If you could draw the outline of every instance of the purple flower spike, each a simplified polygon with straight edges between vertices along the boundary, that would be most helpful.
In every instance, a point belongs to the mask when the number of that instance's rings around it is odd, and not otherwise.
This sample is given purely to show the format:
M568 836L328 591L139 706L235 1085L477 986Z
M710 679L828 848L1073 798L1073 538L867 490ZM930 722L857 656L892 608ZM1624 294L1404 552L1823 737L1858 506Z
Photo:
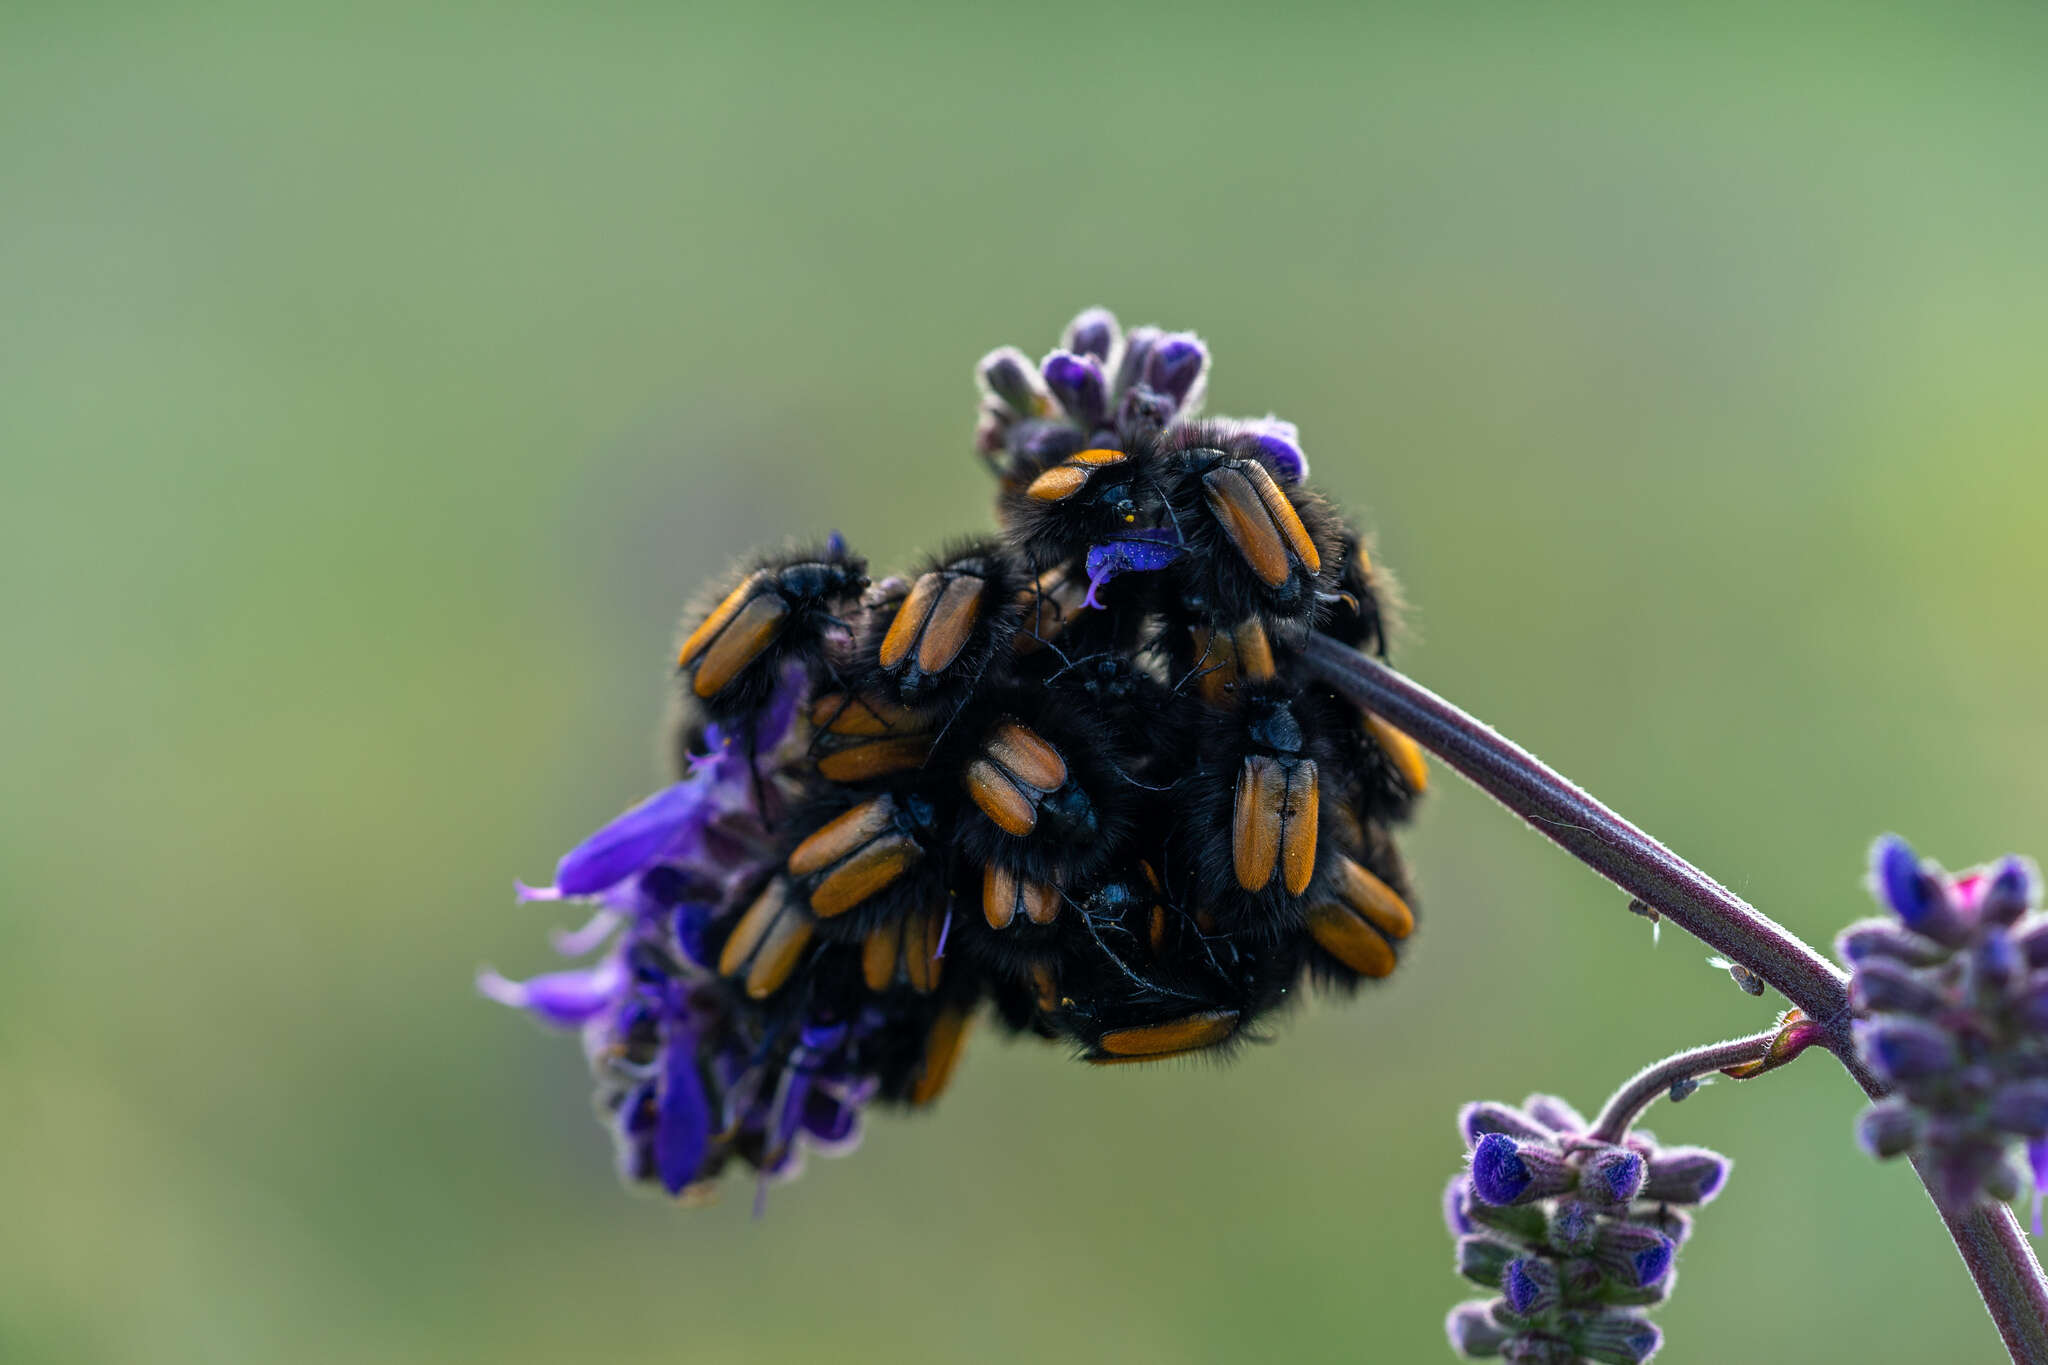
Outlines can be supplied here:
M1111 358L1119 339L1119 326L1116 317L1105 308L1086 309L1067 326L1061 348L1078 355L1091 357L1106 364Z
M1092 430L1103 425L1108 415L1107 387L1099 361L1091 356L1079 356L1063 351L1056 351L1047 356L1042 366L1042 373L1048 387L1068 415L1084 429Z
M616 958L610 958L590 968L545 974L517 983L487 968L477 973L477 989L489 999L511 1007L525 1010L553 1026L578 1027L594 1019L614 1004L625 982L624 968Z
M644 870L709 818L700 789L688 779L660 791L603 826L561 859L557 867L556 887L563 896L595 895Z
M1193 407L1206 372L1209 358L1206 346L1193 333L1175 333L1162 337L1147 360L1145 378L1147 386L1174 400L1177 408Z
M1141 530L1090 548L1085 559L1090 585L1083 605L1097 610L1104 608L1097 596L1098 591L1116 576L1129 572L1149 572L1167 568L1185 552L1175 531L1169 529Z

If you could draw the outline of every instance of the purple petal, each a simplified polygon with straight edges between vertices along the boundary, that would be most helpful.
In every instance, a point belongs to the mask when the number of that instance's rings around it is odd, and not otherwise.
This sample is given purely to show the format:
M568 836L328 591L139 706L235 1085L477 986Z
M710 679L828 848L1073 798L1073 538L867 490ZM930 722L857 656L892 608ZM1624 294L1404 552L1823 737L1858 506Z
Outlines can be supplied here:
M526 1010L547 1023L562 1027L577 1027L596 1017L612 1004L626 981L624 967L618 958L610 958L589 968L540 975L523 982L515 982L486 967L476 977L477 989L486 997L504 1005Z
M694 1035L679 1027L672 1034L665 1047L654 1144L657 1172L664 1189L673 1196L695 1180L708 1149L712 1123L711 1109L696 1067Z
M1273 416L1246 423L1257 439L1258 453L1272 464L1277 479L1284 483L1301 483L1308 476L1308 463L1300 442L1299 431L1295 424Z
M582 956L599 948L610 936L621 922L621 916L614 910L608 908L597 911L582 927L572 931L557 931L551 935L552 946L561 955L571 957Z
M2036 1237L2044 1236L2042 1211L2044 1192L2048 1192L2048 1138L2029 1142L2027 1149L2034 1185L2032 1231Z
M709 816L704 792L696 782L684 781L658 792L599 829L570 852L558 864L556 886L566 896L594 895L640 872Z
M1128 572L1147 572L1163 569L1175 562L1185 551L1172 530L1144 530L1092 547L1087 551L1086 564L1091 584L1083 605L1100 610L1102 606L1096 596L1098 590L1116 576Z
M830 1156L849 1151L858 1140L860 1113L855 1106L843 1103L821 1090L815 1090L807 1097L803 1110L801 1125L806 1138Z
M561 891L555 886L531 887L520 881L515 881L515 900L520 903L558 901L564 898Z

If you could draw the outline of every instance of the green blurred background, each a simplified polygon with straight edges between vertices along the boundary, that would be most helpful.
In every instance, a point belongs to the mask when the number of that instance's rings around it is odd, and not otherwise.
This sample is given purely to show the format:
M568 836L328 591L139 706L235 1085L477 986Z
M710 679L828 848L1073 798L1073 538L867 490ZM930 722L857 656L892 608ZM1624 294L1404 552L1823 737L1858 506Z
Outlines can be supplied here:
M1437 1212L1460 1100L1553 1088L1589 1105L1652 1055L1768 1022L1681 934L1653 941L1617 894L1443 773L1411 841L1427 926L1403 973L1354 1007L1311 1006L1236 1066L1096 1071L982 1036L936 1115L875 1121L856 1158L814 1162L754 1220L745 1188L683 1213L616 1187L575 1046L475 997L473 969L539 970L557 914L509 895L650 785L672 619L699 582L752 545L837 526L885 566L987 517L987 484L970 451L973 360L1003 341L1041 351L1081 305L1202 331L1217 354L1213 408L1296 418L1323 483L1366 516L1418 606L1400 660L1815 940L1861 912L1864 845L1890 827L1958 865L2013 847L2048 853L2048 712L2040 698L2048 268L2044 15L2035 7L1241 7L776 7L6 7L0 17L0 570L8 584L0 777L0 1357L10 1361L1434 1361L1457 1284ZM1993 1360L1998 1346L1918 1186L1851 1147L1852 1085L1819 1061L1653 1118L1660 1133L1731 1150L1738 1175L1685 1254L1665 1361Z

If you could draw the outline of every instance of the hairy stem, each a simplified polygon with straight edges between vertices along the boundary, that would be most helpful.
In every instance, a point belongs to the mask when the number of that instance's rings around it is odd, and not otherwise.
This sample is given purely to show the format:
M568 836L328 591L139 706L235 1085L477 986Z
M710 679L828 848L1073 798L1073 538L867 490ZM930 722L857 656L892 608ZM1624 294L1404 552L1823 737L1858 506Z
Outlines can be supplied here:
M1880 1098L1888 1089L1859 1059L1850 1037L1845 975L1820 953L1487 725L1379 662L1313 633L1303 652L1326 684L1400 729L1588 866L1773 987L1827 1030L1827 1046L1867 1094ZM1941 1215L2013 1359L2025 1365L2048 1365L2048 1281L2010 1210L2002 1205L1983 1205L1966 1213Z
M1604 1105L1588 1136L1603 1143L1619 1143L1642 1112L1676 1083L1717 1074L1727 1067L1760 1060L1770 1049L1780 1030L1776 1026L1761 1033L1689 1050L1650 1064L1624 1084Z

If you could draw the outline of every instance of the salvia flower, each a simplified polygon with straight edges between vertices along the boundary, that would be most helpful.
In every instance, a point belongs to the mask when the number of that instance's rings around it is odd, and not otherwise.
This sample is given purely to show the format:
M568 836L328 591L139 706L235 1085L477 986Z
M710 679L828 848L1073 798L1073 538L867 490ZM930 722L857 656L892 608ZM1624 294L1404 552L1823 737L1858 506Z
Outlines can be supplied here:
M1837 937L1837 949L1852 971L1850 990L1859 1052L1896 1092L1865 1110L1857 1130L1865 1148L1882 1159L1906 1154L1921 1158L1936 1197L1953 1212L1986 1198L2011 1199L2022 1184L2015 1148L2027 1143L2036 1189L2035 1231L2040 1232L2041 1171L2048 1168L2048 916L2039 911L2039 877L2032 863L2016 856L1954 875L1918 856L1904 840L1887 835L1872 848L1870 890L1891 915L1854 924Z
M1452 1347L1464 1357L1553 1362L1638 1362L1650 1359L1661 1343L1661 1333L1641 1312L1666 1298L1673 1284L1675 1251L1691 1229L1689 1217L1676 1206L1705 1204L1720 1193L1731 1167L1727 1158L1698 1147L1661 1147L1649 1133L1637 1129L1617 1144L1598 1140L1575 1109L1556 1097L1535 1095L1518 1107L1492 1102L1469 1104L1460 1114L1460 1129L1469 1149L1469 1165L1446 1189L1445 1218L1457 1245L1457 1273L1499 1296L1458 1304L1445 1323Z
M1346 989L1392 972L1415 921L1393 832L1427 779L1414 742L1318 681L1300 655L1311 633L1384 654L1384 601L1358 532L1308 486L1298 431L1280 419L1199 421L1210 352L1192 333L1121 327L1101 309L1080 314L1041 362L1006 347L983 359L981 449L1001 481L994 533L952 542L910 574L876 579L838 536L747 562L685 625L677 659L676 780L604 825L561 858L550 886L518 889L521 901L581 903L590 919L555 943L585 965L516 981L487 970L477 980L485 996L581 1035L627 1180L694 1198L735 1162L769 1182L795 1174L805 1153L847 1151L874 1106L929 1104L945 1087L973 1019L988 1013L1016 1034L1061 1041L1095 1064L1147 1062L1226 1049L1316 983ZM1634 1167L1601 1172L1612 1206L1642 1179Z

